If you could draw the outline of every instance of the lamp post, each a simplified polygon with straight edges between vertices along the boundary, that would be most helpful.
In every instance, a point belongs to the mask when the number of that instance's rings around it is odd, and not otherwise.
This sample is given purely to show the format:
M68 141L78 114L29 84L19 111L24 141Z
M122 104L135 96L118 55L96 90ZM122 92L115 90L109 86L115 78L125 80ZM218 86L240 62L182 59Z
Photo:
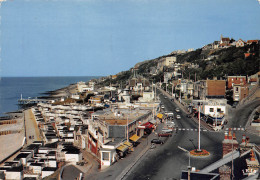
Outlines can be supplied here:
M172 98L173 96L173 82L172 84Z
M191 167L190 164L190 151L187 150L179 146L178 147L178 148L185 152L189 154L189 163L187 169L188 167L188 180L190 180Z
M198 151L201 151L200 146L200 106L203 104L200 102L198 102L199 110L199 123L198 136Z

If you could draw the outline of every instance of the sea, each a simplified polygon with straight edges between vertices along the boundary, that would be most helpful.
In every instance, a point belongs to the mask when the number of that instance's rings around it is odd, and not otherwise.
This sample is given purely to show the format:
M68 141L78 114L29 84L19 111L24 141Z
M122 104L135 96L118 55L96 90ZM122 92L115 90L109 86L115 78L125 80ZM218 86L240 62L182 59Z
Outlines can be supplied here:
M9 112L13 112L19 110L18 101L21 97L25 99L28 98L33 98L37 97L44 96L47 91L51 91L59 89L67 86L71 84L76 84L76 83L81 81L86 82L92 79L101 78L98 76L72 76L70 77L1 77L0 82L0 116L5 116L7 115L5 113Z

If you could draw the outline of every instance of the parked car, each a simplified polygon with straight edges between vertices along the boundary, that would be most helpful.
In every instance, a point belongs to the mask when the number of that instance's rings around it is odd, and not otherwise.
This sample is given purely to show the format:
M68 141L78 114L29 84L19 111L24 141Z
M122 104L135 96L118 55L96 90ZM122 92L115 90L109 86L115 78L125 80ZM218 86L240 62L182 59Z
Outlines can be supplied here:
M170 111L170 112L165 111L165 114L169 116L167 117L173 117L174 114L172 114L174 113Z
M160 133L159 132L158 137L171 137L172 135L172 133L168 132L162 132L164 133Z
M159 139L155 139L151 140L151 143L158 144L164 144L164 141L163 141Z
M180 112L179 108L174 109L177 111L175 112Z
M191 118L191 115L189 114L188 113L186 117Z
M181 119L181 117L182 116L178 115L177 114L176 119Z

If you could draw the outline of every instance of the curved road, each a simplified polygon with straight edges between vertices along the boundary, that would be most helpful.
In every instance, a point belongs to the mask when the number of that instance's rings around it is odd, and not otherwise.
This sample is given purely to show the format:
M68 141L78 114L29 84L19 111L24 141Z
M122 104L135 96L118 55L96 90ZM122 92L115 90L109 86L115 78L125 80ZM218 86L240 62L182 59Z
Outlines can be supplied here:
M258 99L255 100L248 103L238 107L239 108L233 109L231 111L231 115L228 116L230 117L227 125L226 126L227 128L240 127L245 127L249 117L255 108L256 109L259 105L260 107L260 100Z

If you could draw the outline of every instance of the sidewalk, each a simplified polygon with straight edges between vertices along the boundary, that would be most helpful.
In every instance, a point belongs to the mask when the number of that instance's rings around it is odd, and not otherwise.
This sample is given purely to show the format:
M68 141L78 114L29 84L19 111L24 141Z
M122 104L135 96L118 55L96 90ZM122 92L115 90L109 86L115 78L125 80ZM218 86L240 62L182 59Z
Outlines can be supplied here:
M123 179L126 175L134 166L146 153L150 148L152 139L157 138L157 134L154 133L159 132L163 125L164 124L159 124L156 131L152 133L146 138L142 138L139 140L140 144L136 147L135 146L134 151L129 154L128 154L122 159L121 159L106 169L88 173L84 175L84 179L96 179L117 180ZM96 168L92 168L93 171Z
M24 111L25 121L25 126L26 134L27 144L31 144L34 141L39 141L41 140L40 135L39 128L37 126L36 120L34 115L31 109L29 109Z

